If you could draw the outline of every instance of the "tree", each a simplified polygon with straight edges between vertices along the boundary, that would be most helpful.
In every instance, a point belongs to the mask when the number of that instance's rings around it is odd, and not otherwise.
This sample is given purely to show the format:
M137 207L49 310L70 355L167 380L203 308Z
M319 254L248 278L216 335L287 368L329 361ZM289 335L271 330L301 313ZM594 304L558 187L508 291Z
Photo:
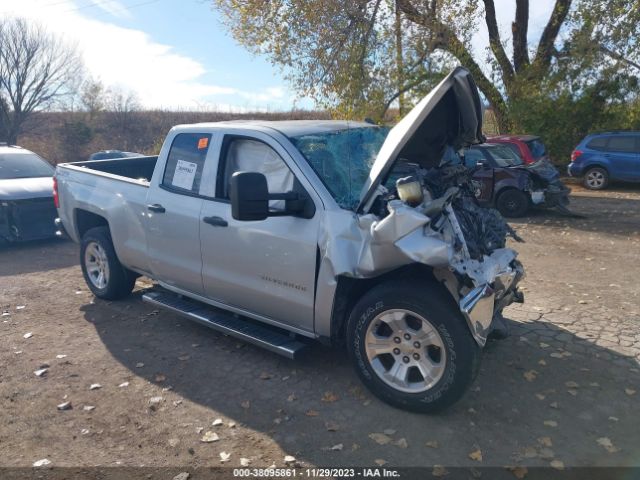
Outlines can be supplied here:
M95 114L104 110L108 101L108 92L100 80L89 77L82 83L80 90L80 97L79 99L83 109L89 113L90 120Z
M274 64L281 66L298 89L323 104L335 107L347 114L360 114L374 104L379 116L397 99L410 102L435 83L453 64L461 64L471 71L481 91L493 107L502 130L512 125L511 106L513 101L543 90L551 95L560 91L578 93L612 75L637 74L633 69L640 61L640 4L635 0L555 0L548 20L535 45L529 43L529 0L514 0L515 16L511 26L510 47L499 27L494 0L282 0L266 2L262 0L214 0L234 38L255 53L267 54ZM480 27L488 33L489 47L486 59L479 58L472 47L472 40Z
M0 19L0 131L9 143L16 143L25 121L36 111L49 108L72 96L82 76L82 64L78 51L38 25L20 18Z

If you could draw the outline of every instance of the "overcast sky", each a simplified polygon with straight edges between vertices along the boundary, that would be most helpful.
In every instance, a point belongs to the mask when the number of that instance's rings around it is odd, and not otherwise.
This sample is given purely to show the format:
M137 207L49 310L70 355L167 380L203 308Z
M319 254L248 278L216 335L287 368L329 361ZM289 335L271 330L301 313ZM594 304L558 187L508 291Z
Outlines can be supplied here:
M298 98L289 88L278 68L272 67L265 58L251 56L225 33L218 16L208 0L0 0L0 16L17 15L38 20L51 30L60 33L78 45L89 73L104 83L135 91L144 107L175 108L215 108L234 111L259 109L284 110L297 106L312 107L308 100ZM549 16L554 0L537 0L531 3L530 20L530 40L535 43ZM515 9L515 0L496 0L496 8L503 37L509 39L510 25ZM481 28L474 42L474 48L481 53L487 45L485 29Z

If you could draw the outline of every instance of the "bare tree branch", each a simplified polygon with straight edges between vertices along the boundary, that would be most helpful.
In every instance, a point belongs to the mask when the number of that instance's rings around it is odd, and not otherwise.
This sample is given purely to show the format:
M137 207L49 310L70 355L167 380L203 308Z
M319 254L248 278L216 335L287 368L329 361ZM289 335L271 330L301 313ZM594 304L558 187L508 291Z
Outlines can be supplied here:
M528 44L527 40L529 20L529 0L516 0L516 9L515 20L512 24L513 58L514 68L516 72L520 72L524 66L529 64Z
M572 0L556 0L551 16L541 36L534 63L544 71L549 67L554 49L554 45L561 27L563 24L571 8Z
M472 54L459 38L444 25L435 17L423 15L409 0L397 0L397 5L410 21L433 30L436 34L434 47L447 51L457 58L460 63L470 71L477 85L493 106L500 121L506 120L507 114L507 105L501 93L485 74L475 60Z
M16 143L23 124L34 111L50 107L64 98L72 95L81 77L82 67L80 57L74 48L64 44L59 39L48 33L39 25L29 23L22 18L0 20L0 99L0 113L4 128L0 129L10 143Z
M600 46L600 50L604 53L611 57L637 69L640 70L640 64L637 63L628 58L621 54L612 50L605 46Z
M506 54L502 44L496 18L495 6L493 0L483 0L485 7L485 20L488 30L490 47L495 56L502 71L506 83L509 83L513 79L514 71L512 66Z

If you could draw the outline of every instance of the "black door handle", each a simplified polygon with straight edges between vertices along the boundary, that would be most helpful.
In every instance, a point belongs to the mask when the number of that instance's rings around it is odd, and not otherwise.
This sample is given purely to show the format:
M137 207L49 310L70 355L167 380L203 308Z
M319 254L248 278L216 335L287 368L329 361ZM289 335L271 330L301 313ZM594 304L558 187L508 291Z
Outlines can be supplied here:
M203 222L213 226L227 227L228 226L228 222L222 218L218 216L212 216L208 217L203 217Z
M165 213L166 209L161 205L159 204L149 204L151 205L147 205L147 209L150 211L157 213Z

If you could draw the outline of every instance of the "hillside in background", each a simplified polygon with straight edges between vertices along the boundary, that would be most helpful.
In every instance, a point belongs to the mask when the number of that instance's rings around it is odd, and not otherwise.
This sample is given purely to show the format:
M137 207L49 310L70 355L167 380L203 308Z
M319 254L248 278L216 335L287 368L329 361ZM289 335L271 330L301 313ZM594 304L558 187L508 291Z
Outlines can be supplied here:
M151 155L157 154L168 131L175 125L192 123L250 119L275 120L326 119L330 118L329 113L320 111L295 110L284 112L250 112L246 113L145 111L115 112L97 112L92 114L85 112L39 112L30 119L19 139L19 145L35 152L52 163L72 162L86 160L91 153L106 149L112 149L137 152Z

